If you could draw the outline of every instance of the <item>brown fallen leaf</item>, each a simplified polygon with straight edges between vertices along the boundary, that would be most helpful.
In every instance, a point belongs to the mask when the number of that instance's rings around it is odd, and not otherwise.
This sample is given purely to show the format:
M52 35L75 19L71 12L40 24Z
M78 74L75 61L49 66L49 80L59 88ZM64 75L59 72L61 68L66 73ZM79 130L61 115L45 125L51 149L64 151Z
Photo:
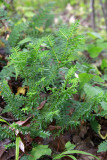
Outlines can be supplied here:
M61 126L57 126L49 125L48 130L53 131L53 130L57 130L61 129Z
M83 120L82 119L80 123L82 124L80 125L85 125L87 123Z
M34 138L33 141L34 142L38 144L43 144L44 139L38 136ZM45 138L45 140L46 140L46 139Z
M15 156L15 149L11 148L13 149L8 149L10 150L5 152L0 160L9 160L14 158Z
M18 121L15 123L21 126L29 126L30 124L29 123L29 119L32 117L28 117L25 121ZM16 137L19 133L19 130L17 128L16 130L13 128L9 127L9 130L10 128L13 132L15 130Z
M44 106L47 101L48 100L44 100L44 102L43 100L37 108L37 110L41 110Z
M79 143L81 142L81 140L80 136L76 135L73 135L72 137L73 143L76 143L74 144Z
M29 117L24 121L18 121L15 123L21 126L27 125L29 120L31 117Z
M80 97L79 94L75 94L73 95L74 99L74 100L79 101Z
M40 98L46 98L50 95L47 93L42 92L39 94Z
M87 127L82 125L81 124L80 129L79 136L82 138L84 138L87 132Z
M73 116L72 115L75 110L74 108L71 108L69 112L69 116Z
M6 150L5 147L1 146L0 149L0 158L1 158L5 151Z
M61 136L54 138L56 139L51 139L51 141L49 141L49 147L53 150L58 151L56 152L60 152L64 151L66 142L66 140L65 140L63 135L59 135Z
M30 136L30 134L26 134L25 136L24 134L24 138L26 146L29 146L32 142L33 140Z
M6 150L4 146L5 145L9 144L11 141L8 139L4 139L6 140L0 141L0 160L2 159L2 157Z

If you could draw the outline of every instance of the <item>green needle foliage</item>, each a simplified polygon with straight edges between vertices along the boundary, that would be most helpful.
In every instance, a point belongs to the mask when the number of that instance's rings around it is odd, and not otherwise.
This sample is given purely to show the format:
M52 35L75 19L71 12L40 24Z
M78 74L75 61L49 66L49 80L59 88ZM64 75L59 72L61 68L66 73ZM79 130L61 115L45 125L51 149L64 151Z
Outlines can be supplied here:
M64 25L52 34L44 31L51 24L53 15L48 13L52 12L51 11L52 6L50 5L38 12L38 17L33 17L30 22L21 23L17 23L13 29L8 40L11 47L12 47L8 65L0 72L0 93L6 103L6 105L2 112L2 114L7 112L11 112L17 121L23 121L30 117L30 122L29 126L20 126L14 122L11 127L15 129L14 131L5 126L0 125L0 140L7 138L12 138L10 139L15 140L15 131L18 129L20 133L25 135L29 133L32 138L39 136L45 138L50 136L51 132L48 131L48 127L53 121L57 127L61 128L55 134L55 136L58 135L66 128L67 128L79 125L81 120L94 121L96 117L107 117L107 111L106 107L107 101L107 93L105 89L105 83L104 85L105 78L100 77L98 71L95 67L90 64L86 63L86 59L78 54L78 51L81 51L82 45L84 42L84 36L79 34L78 30L79 22L77 21L69 27ZM22 81L22 87L27 89L25 94L16 94L12 92L11 87L8 83L12 76L17 80L19 77ZM83 98L83 101L79 101L74 100L74 96L76 93L80 93L80 100ZM105 60L103 60L102 65L102 70L106 65ZM97 82L98 86L94 86ZM93 129L97 125L93 126Z
M34 136L41 135L39 136L45 137L50 135L49 132L45 132L47 125L54 120L57 122L55 123L62 126L62 130L72 124L68 123L68 125L66 120L65 123L63 119L66 114L66 108L64 104L69 101L72 97L77 91L78 82L78 78L75 78L76 66L72 65L72 59L74 60L80 45L83 40L82 36L77 34L78 21L73 24L69 29L65 27L66 28L60 28L58 32L54 35L49 35L45 37L39 38L35 41L26 45L26 49L22 49L18 47L13 48L12 53L9 58L9 63L8 68L13 67L15 71L16 79L19 75L23 80L23 87L26 86L28 87L28 92L27 90L26 96L20 95L15 95L11 90L5 78L1 80L1 93L7 105L4 107L3 113L7 112L11 112L17 120L25 120L28 116L32 116L32 121L31 126L27 128L27 131L31 132L31 135ZM45 101L45 103L42 108L43 109L38 109L43 101ZM68 121L71 118L68 114ZM40 95L45 94L44 98ZM77 125L76 121L73 125ZM23 128L26 130L26 128L22 127ZM61 123L64 122L65 124ZM5 70L6 72L6 67Z

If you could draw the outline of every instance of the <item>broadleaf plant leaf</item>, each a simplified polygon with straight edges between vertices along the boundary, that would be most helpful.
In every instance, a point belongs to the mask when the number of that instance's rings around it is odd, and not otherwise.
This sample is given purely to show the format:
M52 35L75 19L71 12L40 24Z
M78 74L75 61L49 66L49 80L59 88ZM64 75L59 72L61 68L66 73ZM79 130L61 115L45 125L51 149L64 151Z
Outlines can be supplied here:
M51 149L47 147L49 146L47 145L38 145L38 146L33 148L31 152L31 156L29 156L29 160L36 160L40 158L41 156L45 155L49 155L50 157L51 153Z
M75 148L76 147L73 143L72 145L70 141L68 141L65 146L65 148L71 150Z

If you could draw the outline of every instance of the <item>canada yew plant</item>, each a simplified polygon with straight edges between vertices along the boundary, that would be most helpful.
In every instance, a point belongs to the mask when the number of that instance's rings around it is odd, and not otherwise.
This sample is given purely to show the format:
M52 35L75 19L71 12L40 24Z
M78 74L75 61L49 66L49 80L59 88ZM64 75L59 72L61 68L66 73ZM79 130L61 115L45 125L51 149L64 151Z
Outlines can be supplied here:
M73 24L69 29L65 27L59 29L59 31L53 35L51 34L45 37L38 38L33 42L26 45L26 50L25 48L21 49L18 47L12 48L12 53L9 57L9 62L7 70L13 68L17 79L19 75L23 82L22 87L27 87L27 91L26 96L14 94L11 90L6 79L9 77L3 79L1 86L1 93L6 103L5 110L4 108L3 112L10 112L14 115L15 119L20 120L20 121L24 120L28 117L32 117L32 121L29 127L26 128L28 133L29 130L32 136L36 136L38 135L43 137L49 135L49 132L46 132L47 125L54 121L55 121L56 125L60 126L62 130L67 127L71 125L78 125L74 118L69 115L70 109L74 107L72 105L68 108L66 103L70 102L74 95L77 91L78 82L78 78L75 77L76 67L72 64L72 60L75 59L78 49L82 40L82 36L76 33L78 25L78 21Z
M0 74L0 93L6 103L5 107L2 112L1 117L4 113L11 112L15 120L19 122L29 120L29 125L21 126L17 123L12 123L9 127L0 125L0 140L7 138L14 140L15 138L16 128L23 135L29 134L33 138L39 136L44 138L49 137L51 133L50 124L54 124L55 135L58 135L66 129L70 127L76 126L80 124L81 120L86 120L91 121L92 127L97 133L101 136L99 124L95 120L96 117L106 117L107 115L106 104L107 106L107 93L104 87L104 78L100 76L98 71L95 67L88 63L86 59L78 53L81 51L84 46L84 36L79 34L78 29L79 22L77 21L69 27L65 26L60 27L57 31L52 34L45 32L46 27L51 24L52 14L50 18L49 12L50 7L47 9L41 11L39 17L36 17L37 21L36 20L37 24L34 23L35 17L29 23L21 24L16 25L13 29L8 40L8 43L11 49L11 53L8 59L8 65L4 67ZM21 80L21 87L14 93L9 83L10 77L14 77L16 81L19 79ZM74 98L76 93L79 96L78 101ZM49 17L45 21L44 19L45 17Z

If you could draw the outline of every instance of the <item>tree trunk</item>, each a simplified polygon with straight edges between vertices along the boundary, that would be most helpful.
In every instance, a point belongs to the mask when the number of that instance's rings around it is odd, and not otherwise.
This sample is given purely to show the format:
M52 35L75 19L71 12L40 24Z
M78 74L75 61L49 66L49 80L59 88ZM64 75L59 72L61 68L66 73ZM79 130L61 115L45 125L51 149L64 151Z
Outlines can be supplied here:
M95 5L95 0L90 0L91 13L91 17L92 27L94 31L96 29L95 20L95 10L94 3Z
M107 0L105 2L105 6L102 1L103 0L100 0L100 4L102 9L104 19L105 19L106 32L107 34Z

